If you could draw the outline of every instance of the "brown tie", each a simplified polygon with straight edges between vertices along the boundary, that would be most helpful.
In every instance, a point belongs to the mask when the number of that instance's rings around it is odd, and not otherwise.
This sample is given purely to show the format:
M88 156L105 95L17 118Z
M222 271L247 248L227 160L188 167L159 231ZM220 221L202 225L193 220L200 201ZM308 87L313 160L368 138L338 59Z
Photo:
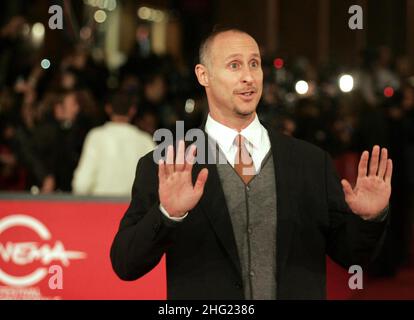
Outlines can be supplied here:
M236 171L246 185L252 180L256 173L253 161L246 147L245 143L246 139L242 135L238 135L235 140L237 146L237 150L234 167Z

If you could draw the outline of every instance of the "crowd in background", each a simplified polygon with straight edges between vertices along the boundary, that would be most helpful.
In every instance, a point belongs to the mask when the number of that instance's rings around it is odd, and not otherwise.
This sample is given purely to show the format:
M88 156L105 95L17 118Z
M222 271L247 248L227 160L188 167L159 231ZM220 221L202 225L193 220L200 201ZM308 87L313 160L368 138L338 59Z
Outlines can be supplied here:
M60 61L53 60L49 68L42 67L37 56L31 54L18 36L22 18L15 17L0 29L0 191L30 191L34 193L72 192L74 173L79 164L85 139L91 130L112 119L107 107L113 94L126 96L134 111L128 114L128 123L151 136L159 127L174 130L176 121L184 119L186 129L198 127L206 115L207 105L202 89L196 82L192 62L185 65L176 63L170 56L159 57L136 45L123 66L114 71L107 68L104 60L93 59L89 48L77 43ZM284 133L313 143L329 151L335 160L341 175L350 179L354 178L360 153L376 144L388 147L395 166L393 181L392 210L395 215L395 237L407 237L414 206L414 89L413 67L406 57L393 55L388 47L379 47L362 51L360 61L346 68L338 64L331 63L318 67L304 57L290 57L283 60L272 56L263 56L264 83L263 96L258 108L259 118ZM353 75L355 85L351 93L342 93L338 86L338 76L345 72ZM305 80L310 87L302 96L294 90L297 80Z

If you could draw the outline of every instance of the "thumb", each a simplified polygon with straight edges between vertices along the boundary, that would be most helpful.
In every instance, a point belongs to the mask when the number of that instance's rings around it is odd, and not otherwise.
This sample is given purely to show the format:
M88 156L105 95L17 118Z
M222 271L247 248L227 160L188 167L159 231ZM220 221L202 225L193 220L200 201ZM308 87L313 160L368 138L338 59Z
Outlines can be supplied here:
M342 179L341 182L345 196L346 199L348 199L354 195L353 189L352 188L350 184L346 179Z

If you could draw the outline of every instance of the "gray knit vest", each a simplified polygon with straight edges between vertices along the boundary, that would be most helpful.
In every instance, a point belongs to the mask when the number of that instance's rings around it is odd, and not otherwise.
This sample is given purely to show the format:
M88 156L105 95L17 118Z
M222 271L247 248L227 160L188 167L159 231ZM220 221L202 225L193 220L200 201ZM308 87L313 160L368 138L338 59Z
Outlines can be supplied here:
M232 166L228 163L224 164L217 164L218 171L232 223L241 266L245 296L246 299L255 299L265 300L276 299L276 219L277 215L276 202L276 189L273 159L270 151L263 161L260 172L246 186Z

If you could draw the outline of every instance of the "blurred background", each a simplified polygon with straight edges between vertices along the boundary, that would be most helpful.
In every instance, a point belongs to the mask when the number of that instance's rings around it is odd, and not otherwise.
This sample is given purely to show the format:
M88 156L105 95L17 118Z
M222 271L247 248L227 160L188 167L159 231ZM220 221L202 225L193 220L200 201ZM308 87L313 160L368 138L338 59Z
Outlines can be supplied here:
M396 297L414 298L414 277L412 265L412 221L414 209L414 0L257 0L253 1L179 0L140 1L132 0L83 0L71 1L15 0L0 3L0 190L4 192L24 192L36 194L73 193L73 182L88 132L112 120L111 96L115 94L127 96L133 112L119 111L141 133L152 135L159 127L175 130L176 120L184 120L187 129L198 127L206 115L207 105L203 90L197 83L193 70L198 58L198 44L216 25L241 27L255 37L261 47L265 79L263 96L258 108L259 118L284 133L309 141L327 150L333 157L340 176L354 182L360 153L376 144L388 147L394 166L390 229L384 248L369 272L372 279L381 279L382 291L373 286L371 294L380 292L395 292ZM351 30L347 24L351 16L347 9L356 4L363 8L363 30ZM49 21L53 14L48 12L50 5L59 5L63 10L63 29L50 29Z

